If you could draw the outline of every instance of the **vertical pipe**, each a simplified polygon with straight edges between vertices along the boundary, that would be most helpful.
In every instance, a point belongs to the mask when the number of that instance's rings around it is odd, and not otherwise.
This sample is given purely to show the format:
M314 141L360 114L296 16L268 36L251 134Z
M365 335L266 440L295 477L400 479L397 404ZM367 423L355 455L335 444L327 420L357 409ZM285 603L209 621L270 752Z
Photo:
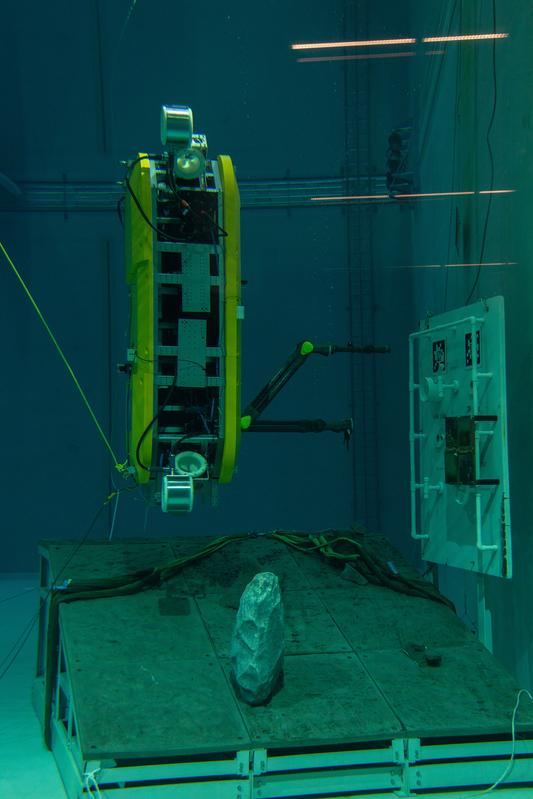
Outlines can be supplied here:
M420 334L412 334L409 338L409 403L410 425L409 439L410 453L410 486L411 508L411 537L416 540L422 540L430 538L428 534L417 534L416 493L417 489L424 484L416 482L416 455L415 440L425 438L425 434L421 431L415 433L415 418L414 395L415 390L420 390L420 384L414 383L414 339L419 337Z
M472 368L472 412L473 416L477 416L479 411L478 376L477 361L478 353L476 331L476 316L471 316L471 346Z
M106 100L106 84L103 58L102 14L101 13L100 0L93 0L95 20L96 48L95 48L97 64L97 106L100 110L100 152L105 155L109 152L109 147L107 127Z
M414 347L413 338L409 336L409 403L410 425L409 431L410 445L410 488L411 510L411 534L412 538L416 538L416 491L415 484L416 480L415 459L415 433L414 426L415 422L414 405Z
M478 47L460 47L458 56L459 90L457 113L459 129L463 134L458 143L457 158L460 181L464 187L476 187L478 170L478 79ZM460 257L463 262L471 262L476 258L475 247L478 238L477 231L476 200L475 196L466 196L461 206L461 224ZM461 34L480 29L480 0L470 0L465 3L461 0Z
M107 371L106 378L107 408L107 428L109 441L112 441L113 429L113 379L112 356L112 302L111 279L111 243L109 238L106 238L103 247L104 269L104 281L106 328ZM109 495L114 490L113 479L113 465L109 464L108 491ZM114 503L112 502L108 504L108 526L111 530Z
M341 211L345 216L347 279L348 311L348 329L350 342L354 340L353 286L352 267L352 252L350 226L351 222L351 212L349 206L345 206ZM348 90L348 62L344 62L343 68L344 78L344 132L345 154L344 168L345 194L349 195L349 159L348 154L350 139L349 135ZM357 486L358 482L356 446L352 443L351 451L352 457L352 518L354 523L358 521L358 514L360 510L357 498ZM349 397L352 415L356 415L356 386L355 361L352 356L348 361L349 365ZM343 26L343 34L345 41L348 36L348 24L349 2L345 1L344 5Z
M476 582L477 594L478 637L483 645L491 652L493 651L492 618L491 612L486 603L486 576L482 573L478 573Z

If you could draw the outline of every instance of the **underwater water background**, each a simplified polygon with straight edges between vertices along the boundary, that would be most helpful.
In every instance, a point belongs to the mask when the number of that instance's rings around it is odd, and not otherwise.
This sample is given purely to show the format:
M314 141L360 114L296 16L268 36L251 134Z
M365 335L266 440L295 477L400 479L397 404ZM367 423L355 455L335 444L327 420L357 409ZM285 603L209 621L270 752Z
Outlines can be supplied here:
M489 579L486 586L494 623L494 652L525 685L531 685L533 664L532 579L532 376L531 103L533 60L529 44L533 18L531 3L456 0L352 2L208 2L200 8L171 2L58 2L52 8L30 1L3 10L3 112L0 193L0 238L29 284L119 453L124 452L126 383L116 369L127 347L127 293L124 280L122 234L114 209L121 160L159 149L159 108L165 102L191 105L197 131L207 134L210 155L231 154L242 192L242 262L246 316L243 331L243 402L251 398L303 338L322 343L391 344L392 354L363 360L342 355L309 363L271 407L270 417L339 419L354 415L355 430L349 451L338 436L244 436L234 483L220 488L218 508L199 505L188 518L174 519L146 507L133 495L120 496L114 537L226 534L276 529L311 530L359 525L386 535L416 563L419 551L410 538L407 338L424 315L463 305L477 279L473 298L503 294L506 302L510 474L515 576L512 581ZM105 449L31 306L4 261L0 270L0 323L3 327L2 452L2 572L36 572L38 539L80 537L116 480ZM401 128L411 192L455 194L405 203L389 198L387 183L389 136ZM441 583L468 624L475 618L476 602L474 576L442 567ZM303 51L291 49L293 43L412 39L415 43ZM496 41L424 44L424 36L493 31L496 8L496 30L510 34ZM111 504L92 533L107 536L115 510ZM354 201L311 200L330 195L379 197ZM459 194L492 189L514 190L502 195Z

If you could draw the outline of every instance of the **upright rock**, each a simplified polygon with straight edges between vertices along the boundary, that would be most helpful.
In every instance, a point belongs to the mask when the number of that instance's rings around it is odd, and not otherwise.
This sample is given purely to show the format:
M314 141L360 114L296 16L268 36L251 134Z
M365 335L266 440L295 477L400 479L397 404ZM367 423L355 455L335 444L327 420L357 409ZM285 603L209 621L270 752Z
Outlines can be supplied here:
M244 701L251 705L257 705L266 702L281 683L283 671L284 639L284 615L278 576L268 572L263 572L256 575L246 587L241 598L231 643L231 675L238 694Z

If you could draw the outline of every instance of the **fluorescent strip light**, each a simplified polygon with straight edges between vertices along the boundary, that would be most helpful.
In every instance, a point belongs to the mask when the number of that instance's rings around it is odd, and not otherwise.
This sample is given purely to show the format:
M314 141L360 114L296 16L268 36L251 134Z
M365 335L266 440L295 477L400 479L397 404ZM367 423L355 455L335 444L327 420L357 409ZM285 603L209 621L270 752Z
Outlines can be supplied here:
M388 46L412 44L416 43L416 38L402 38L400 39L386 39L366 40L327 42L304 43L292 44L290 49L297 50L322 49L355 47L378 46Z
M425 37L421 40L425 43L448 42L475 41L501 39L509 37L509 33L491 33L487 34L473 34L465 35L443 36Z
M494 190L466 191L444 192L420 193L388 195L390 194L372 195L332 196L318 197L311 197L309 201L324 202L346 201L353 200L382 200L430 198L465 196L496 194L514 193L516 189L496 189Z
M424 198L441 197L464 196L469 196L477 194L480 195L501 194L514 193L516 189L497 189L495 190L465 191L449 192L418 193L406 194L398 194L394 195L394 198L408 199L409 198Z
M496 194L500 194L513 193L517 191L514 189L499 189L497 190L481 190L477 193L481 195Z
M471 191L463 191L459 192L445 192L423 193L402 194L398 194L394 195L394 198L422 198L439 197L462 196L469 195L473 195L477 192Z
M507 266L516 265L516 262L483 262L481 263L452 263L444 265L447 267L474 267L497 266Z

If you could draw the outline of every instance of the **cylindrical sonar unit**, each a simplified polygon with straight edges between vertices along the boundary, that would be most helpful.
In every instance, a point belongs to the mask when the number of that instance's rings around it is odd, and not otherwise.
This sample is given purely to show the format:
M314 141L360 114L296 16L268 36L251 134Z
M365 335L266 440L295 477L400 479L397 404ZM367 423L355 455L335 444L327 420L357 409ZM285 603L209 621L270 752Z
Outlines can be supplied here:
M193 506L194 492L194 485L192 476L170 474L164 476L162 481L161 502L163 512L167 513L187 513L191 511Z
M161 111L161 141L163 145L173 149L181 150L190 148L192 140L193 130L193 114L191 108L184 106L167 106L163 105Z

